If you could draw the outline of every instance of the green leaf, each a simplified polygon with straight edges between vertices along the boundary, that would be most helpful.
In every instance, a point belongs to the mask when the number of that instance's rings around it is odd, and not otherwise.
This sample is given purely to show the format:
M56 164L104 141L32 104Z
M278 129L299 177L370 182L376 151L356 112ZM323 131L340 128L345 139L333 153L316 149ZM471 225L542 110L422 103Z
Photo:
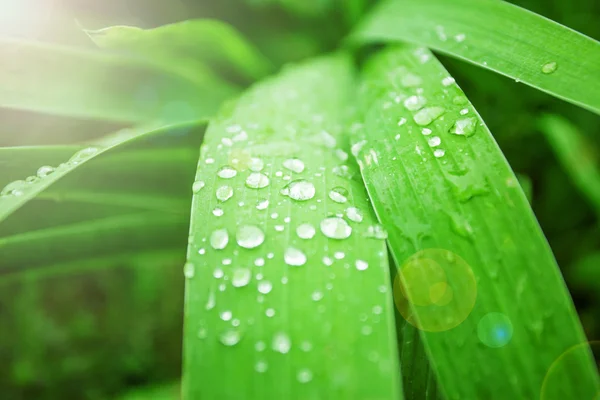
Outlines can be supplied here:
M209 117L217 110L221 102L235 94L237 90L208 72L191 77L178 74L155 63L134 57L6 38L0 38L0 57L3 61L0 67L0 106L68 116L127 122L161 121L166 122L194 121Z
M85 31L99 47L147 58L169 69L175 70L182 75L196 79L206 72L206 67L210 67L213 71L250 81L262 78L272 71L272 67L266 59L230 25L216 20L189 20L146 30L129 26L115 26L93 31Z
M552 148L556 154L559 160L575 184L595 209L598 216L600 216L600 171L599 167L600 155L598 151L590 141L578 131L577 127L566 119L557 115L546 115L539 120L541 130L546 136Z
M550 20L504 1L492 0L389 0L380 4L356 31L353 38L362 43L380 41L404 41L413 42L492 70L600 114L600 43L592 39Z
M166 384L156 385L134 390L120 397L119 400L180 400L180 386L179 382Z
M573 305L553 256L515 176L487 128L462 92L435 58L427 50L404 46L383 51L371 59L363 74L359 105L363 112L363 121L353 129L353 152L356 156L375 211L386 229L391 252L399 268L394 283L394 300L403 317L420 331L422 341L438 379L440 390L449 398L487 399L532 398L556 399L593 397L598 389L599 379ZM577 344L582 351L569 359L568 368L555 368L562 355Z
M340 54L286 69L280 76L258 85L242 96L236 104L223 110L209 126L203 146L195 186L188 253L185 318L183 398L238 398L242 392L248 398L346 399L351 398L401 399L401 389L387 255L384 242L378 234L363 185L350 177L358 172L354 164L346 164L345 113L351 101L354 84L350 60Z

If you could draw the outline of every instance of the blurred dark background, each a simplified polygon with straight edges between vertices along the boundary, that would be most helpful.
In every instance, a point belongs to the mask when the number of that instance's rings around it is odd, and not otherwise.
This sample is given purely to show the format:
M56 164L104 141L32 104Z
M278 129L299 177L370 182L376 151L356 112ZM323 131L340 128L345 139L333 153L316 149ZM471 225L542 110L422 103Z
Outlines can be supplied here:
M600 340L600 228L597 221L600 211L576 185L539 127L539 117L546 113L561 115L573 124L587 143L586 154L600 170L600 120L598 116L506 78L462 62L439 56L483 117L530 196L533 209L551 245L573 297L589 340ZM253 0L0 0L0 34L73 46L94 47L81 28L96 29L112 25L132 25L148 28L193 18L216 18L232 24L257 45L259 49L279 66L334 49L359 17L342 12L335 1ZM82 380L68 383L76 386L64 391L46 391L47 382L32 391L13 392L9 398L79 398L78 384L89 386L84 398L96 399L121 391L124 386L136 386L150 382L175 380L179 375L183 287L179 260L174 260L166 281L158 282L141 273L138 265L121 265L116 268L98 270L92 274L72 274L66 277L38 282L37 297L24 305L42 307L40 313L61 314L60 309L74 303L80 304L79 314L98 312L95 307L109 308L121 303L121 314L137 314L141 331L130 330L119 315L101 311L109 332L116 332L114 338L106 338L107 352L90 365L88 361L71 358L63 375L57 374L48 377L59 381L72 372L95 367L99 382L110 382L97 390L91 381ZM0 108L0 146L24 146L74 143L96 138L122 127L117 124L44 115ZM519 0L514 3L570 27L595 39L600 40L600 2L596 0ZM103 342L85 333L94 328L78 317L76 326L68 327L70 334L60 339L66 343L71 336L84 352ZM0 300L0 321L17 312L1 306L19 293L26 280L5 284ZM26 386L33 367L25 361L8 371L0 370ZM118 361L128 365L124 372L110 369L112 353L116 349L121 356ZM132 298L119 294L139 287L140 276L145 276L145 290L136 290ZM0 323L0 340L10 343L8 328ZM146 335L152 338L148 343L131 343L134 337ZM146 289L165 295L162 301L156 296L147 297ZM33 359L47 361L62 355L55 354ZM157 303L162 305L155 314L149 312ZM93 296L103 299L100 303L92 301ZM10 358L0 350L0 359ZM152 268L165 267L162 261ZM89 304L80 303L82 298L89 300ZM70 323L75 321L72 309Z

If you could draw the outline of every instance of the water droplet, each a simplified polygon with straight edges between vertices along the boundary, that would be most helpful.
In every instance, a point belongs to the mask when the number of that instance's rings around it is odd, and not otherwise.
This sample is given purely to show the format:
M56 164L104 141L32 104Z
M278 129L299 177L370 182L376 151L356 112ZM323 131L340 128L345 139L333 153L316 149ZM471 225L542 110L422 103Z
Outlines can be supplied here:
M455 83L455 79L453 77L449 76L442 79L442 85L447 87Z
M338 203L346 203L347 201L348 192L345 188L341 187L334 187L329 193L329 198L334 201Z
M84 161L98 152L98 148L93 147L89 147L81 150L74 154L68 162L70 164L76 165Z
M24 191L27 184L25 181L21 180L17 180L6 185L0 193L0 196L14 196L16 197L21 196L25 193Z
M306 255L300 250L292 247L288 247L285 251L284 255L284 259L285 263L291 266L301 266L305 264L307 260Z
M228 166L223 166L217 173L217 175L221 178L225 179L229 179L234 177L237 175L237 171L234 169Z
M416 113L413 117L414 120L418 125L423 126L429 125L434 120L442 115L445 111L444 107L440 107L434 106L436 107L427 107L422 109Z
M257 247L263 243L265 238L264 232L258 227L253 225L243 225L238 227L236 235L236 240L239 246L250 249Z
M309 239L313 238L316 232L314 226L308 223L304 223L304 224L299 225L296 230L297 235L302 239Z
M336 146L337 142L334 136L333 136L329 133L326 131L321 131L320 134L320 138L321 142L325 147L329 148L333 148Z
M328 237L334 239L346 239L351 235L352 229L344 219L337 217L329 217L322 220L320 224L320 228L323 234Z
M311 294L311 299L314 301L320 301L324 297L323 293L319 291L316 291Z
M434 151L434 155L436 158L440 158L444 156L445 154L445 150L441 149L437 149Z
M413 87L421 85L422 81L422 79L417 75L416 75L409 72L403 75L401 79L401 84L406 87Z
M216 191L216 197L219 201L224 202L231 198L232 197L234 192L232 187L224 185L224 186L219 187Z
M204 339L208 336L208 332L206 328L202 327L200 328L199 329L197 335L199 339Z
M346 209L346 215L351 221L359 223L362 222L363 218L362 212L357 208L355 207L350 207Z
M411 111L415 111L419 110L425 106L426 102L427 102L425 98L421 96L413 95L404 100L404 107Z
M374 226L369 226L365 235L366 236L371 238L380 239L387 239L388 235L384 228L380 225L372 225Z
M205 187L205 182L201 180L200 180L193 182L192 189L193 193L197 193L200 192L201 189Z
M222 216L224 213L223 209L219 208L220 207L215 207L212 212L213 214L214 215L218 217Z
M298 201L305 201L313 198L316 191L314 186L311 182L301 179L292 181L282 189L280 193Z
M457 120L452 126L449 131L450 133L458 135L463 135L467 137L471 136L475 133L477 125L477 119L473 117L467 117L469 118L464 118Z
M557 63L555 62L551 62L544 64L542 67L542 72L545 74L550 74L556 71L557 69Z
M216 268L213 272L213 277L217 279L219 279L223 277L224 275L224 271L220 268Z
M250 188L258 189L267 187L269 184L269 178L265 175L259 172L252 172L247 178L245 182L246 186Z
M291 343L290 339L286 333L279 332L274 335L272 343L272 349L277 352L284 354L288 353L291 348Z
M362 140L356 143L351 146L351 152L356 158L362 148L367 142L366 140Z
M50 166L42 166L37 170L37 174L36 175L40 178L44 178L49 175L53 173L55 170L55 168Z
M222 344L226 346L233 346L240 342L241 336L241 335L239 331L234 329L229 329L220 334L219 339Z
M368 262L367 262L363 260L356 260L355 265L356 269L362 271L367 269L368 267Z
M434 147L439 146L441 143L441 139L437 136L435 136L430 138L429 137L428 142L429 146Z
M303 368L299 370L297 374L297 378L298 382L303 383L307 383L311 381L313 377L313 375L312 371L306 368Z
M256 206L257 209L260 210L264 210L268 207L269 203L269 200L265 199L266 200L259 200L259 201Z
M273 308L269 308L265 310L265 315L270 318L271 316L272 318L275 314L275 310Z
M404 125L407 121L407 119L403 117L398 121L397 125L400 126Z
M258 285L258 291L263 294L267 294L271 292L272 288L272 284L271 282L266 280L262 280Z
M260 360L256 362L255 367L255 371L259 373L263 373L267 371L268 367L268 366L267 362L263 360Z
M248 166L249 169L254 172L261 172L264 167L264 163L261 159L257 158L251 158L250 162Z
M341 149L336 149L335 153L339 160L343 162L346 161L347 161L348 157L348 153L347 153Z
M185 278L190 279L191 279L194 277L195 273L195 267L193 263L189 262L188 262L186 263L185 263L183 271Z
M260 340L256 342L254 347L257 352L261 352L265 350L266 349L266 345L264 341Z
M210 238L210 243L213 248L218 250L223 249L227 246L229 239L229 237L226 229L219 229L214 231L213 231Z
M454 38L458 43L463 42L466 38L466 34L462 33L455 35Z
M231 320L232 316L232 312L228 310L226 310L219 313L220 317L223 321L227 321Z
M235 287L242 287L246 286L250 282L251 276L251 271L247 268L235 268L233 272L232 281L232 285Z
M305 167L304 162L301 160L296 158L292 158L284 161L283 164L284 167L296 173L301 173L304 171Z
M465 238L470 238L473 234L473 229L467 220L463 218L460 214L453 213L449 213L450 219L450 225L452 230L459 235Z

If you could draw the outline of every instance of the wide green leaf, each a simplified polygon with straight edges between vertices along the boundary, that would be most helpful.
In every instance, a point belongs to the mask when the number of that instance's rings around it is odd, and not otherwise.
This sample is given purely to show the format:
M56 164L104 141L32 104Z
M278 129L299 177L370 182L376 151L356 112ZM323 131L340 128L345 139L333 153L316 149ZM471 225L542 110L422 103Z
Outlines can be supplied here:
M419 44L497 72L600 114L600 43L579 33L536 14L504 1L492 0L388 0L381 3L366 19L352 37L361 43L383 41L405 41ZM421 59L426 60L428 55L424 53Z
M334 55L285 70L281 75L253 88L210 123L202 149L194 190L186 276L183 399L213 398L217 399L256 398L346 399L351 398L401 399L401 390L388 261L382 234L369 207L363 185L351 177L358 172L354 163L348 163L345 111L353 98L354 82L350 60L342 55Z
M152 29L144 29L128 26L115 26L93 31L86 31L93 41L100 47L150 59L168 69L173 69L184 75L194 79L206 73L207 66L227 77L240 78L250 81L262 78L272 70L270 63L230 25L219 21L218 20L189 20Z
M401 314L420 334L440 388L447 398L492 399L521 398L539 398L544 384L543 399L590 398L597 392L600 382L573 305L553 256L518 182L490 133L463 93L437 60L426 49L404 46L382 51L371 59L363 74L359 105L363 116L353 131L353 152L356 156L375 211L387 231L391 253L399 267L394 283L394 299ZM568 369L562 363L562 355L577 344L582 351L568 358Z
M201 120L214 114L222 102L236 93L235 88L217 78L206 69L204 73L192 77L182 75L155 63L135 57L7 38L0 38L0 106L68 116L127 122L143 122L152 121L173 122Z

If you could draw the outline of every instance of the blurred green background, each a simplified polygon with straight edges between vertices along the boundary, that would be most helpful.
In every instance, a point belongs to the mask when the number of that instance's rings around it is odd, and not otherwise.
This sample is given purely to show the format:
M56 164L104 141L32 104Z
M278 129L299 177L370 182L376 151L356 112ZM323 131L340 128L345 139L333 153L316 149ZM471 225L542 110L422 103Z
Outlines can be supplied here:
M183 303L183 277L181 273L186 248L185 229L181 229L179 250L162 256L157 254L133 256L116 261L101 261L62 268L57 272L26 274L0 272L0 399L95 399L112 398L132 388L176 380L180 374ZM584 144L576 150L600 170L600 120L598 116L501 76L440 55L442 61L480 112L530 196L533 208L560 265L589 339L600 340L600 205L591 200L576 182L539 123L540 117L548 113L562 115L574 125ZM76 46L94 47L81 28L95 29L113 25L132 25L148 28L193 18L216 18L234 25L278 66L335 49L361 15L360 6L354 13L342 12L337 0L186 0L0 0L0 34ZM123 127L118 124L45 115L0 108L0 146L22 146L67 144L91 140ZM600 41L600 3L596 0L519 0L514 3L568 26ZM176 192L187 193L195 167L194 157L179 166ZM202 133L188 132L192 146L198 146ZM589 181L585 184L600 190L600 182ZM367 8L375 1L356 2ZM33 211L26 206L22 213Z

